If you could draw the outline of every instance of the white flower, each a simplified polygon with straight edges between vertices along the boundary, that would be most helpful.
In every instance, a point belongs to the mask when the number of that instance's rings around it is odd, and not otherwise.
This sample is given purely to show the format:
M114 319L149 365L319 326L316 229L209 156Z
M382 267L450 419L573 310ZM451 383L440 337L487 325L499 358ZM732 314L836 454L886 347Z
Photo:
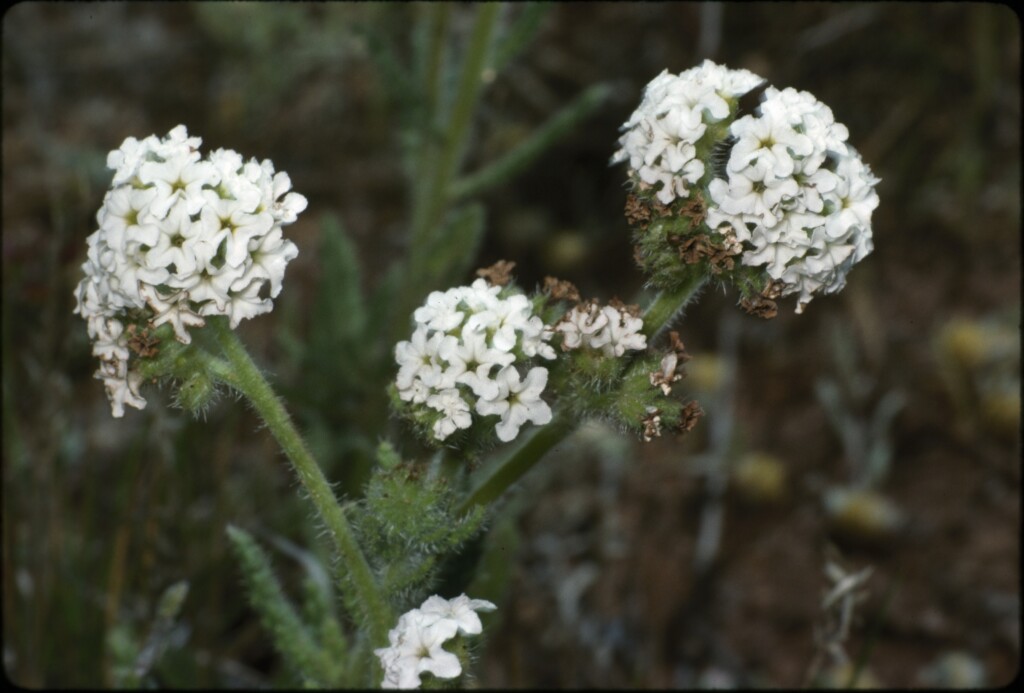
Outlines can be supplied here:
M492 603L485 600L471 599L464 594L450 600L446 600L436 595L429 598L421 605L420 610L426 614L433 614L452 621L457 625L460 633L471 635L480 634L482 630L482 624L476 611L494 611L497 607Z
M410 341L403 341L398 343L395 348L395 356L400 369L396 379L396 385L400 391L410 388L414 381L419 381L428 386L433 386L440 378L442 369L436 358L441 343L445 336L443 332L435 332L431 335L426 325L420 325L414 332Z
M374 654L380 659L384 672L382 688L393 689L413 689L421 686L421 674L428 672L441 679L454 679L462 674L462 664L455 655L443 649L443 644L458 635L475 635L482 632L482 625L476 611L490 611L496 608L494 604L484 600L469 599L465 594L448 601L436 595L427 599L421 606L402 615L395 628L389 631L389 647L375 649Z
M728 170L738 172L751 165L758 165L774 178L784 178L792 175L795 168L795 157L806 157L814 151L812 140L806 135L796 131L785 118L763 115L758 117L746 116L733 122L729 130L737 140L733 147L728 164Z
M205 203L204 186L216 187L219 183L216 169L208 162L199 161L199 152L189 150L184 152L178 153L164 161L147 161L140 166L138 174L139 181L143 186L155 188L157 195L147 211L149 215L158 220L165 217L170 207L180 202L184 205L188 215L196 215Z
M426 397L426 405L442 413L442 417L434 424L433 431L436 438L442 441L457 430L468 428L472 423L469 404L463 399L459 390L451 387Z
M190 343L189 327L203 326L203 316L225 315L235 328L240 321L271 310L280 290L286 266L299 253L293 242L284 239L281 226L291 223L307 204L304 196L288 192L291 183L286 173L275 173L270 161L245 163L237 152L220 149L204 160L199 152L200 138L189 137L185 127L178 125L166 137L128 138L106 158L109 167L115 170L111 186L96 217L98 228L87 240L88 254L83 269L85 277L76 288L76 312L86 319L95 354L103 360L114 342L104 341L98 320L114 321L122 327L116 340L118 351L128 354L123 330L128 311L148 311L150 327L171 323L178 341ZM126 356L115 358L117 377L108 365L103 373L115 416L123 415L123 405L144 406Z
M473 332L469 330L469 322L463 331L461 343L451 339L438 353L449 365L448 374L454 377L454 382L464 384L470 387L476 397L485 399L496 397L498 393L498 386L490 377L490 371L496 366L500 368L514 363L515 357L512 353L488 345L487 335L482 332ZM492 338L497 342L500 331Z
M546 368L536 367L531 369L524 380L520 381L520 374L514 367L508 366L499 371L495 379L499 390L497 396L490 400L477 401L476 411L483 415L499 415L502 420L495 426L499 441L508 442L515 439L522 425L528 421L540 425L550 422L552 415L549 405L540 398L547 382L548 372Z
M402 615L396 627L389 632L390 647L377 649L373 652L380 658L385 673L381 688L396 689L414 689L421 685L421 674L428 672L442 679L457 678L463 671L457 656L443 649L442 645L457 633L457 625L453 622L426 616L417 609Z

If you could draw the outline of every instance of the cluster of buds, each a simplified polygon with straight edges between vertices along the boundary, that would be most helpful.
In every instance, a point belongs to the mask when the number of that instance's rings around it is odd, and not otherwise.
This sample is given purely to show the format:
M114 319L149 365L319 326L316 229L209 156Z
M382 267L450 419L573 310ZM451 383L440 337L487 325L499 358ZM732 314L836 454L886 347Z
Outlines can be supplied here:
M643 325L638 306L627 306L616 300L604 307L593 300L578 304L564 316L560 322L555 325L554 330L562 334L561 348L566 351L582 348L599 350L607 357L622 357L627 350L643 350L647 347L646 336L641 332Z
M693 266L734 283L740 290L744 307L765 317L774 314L774 298L798 294L796 313L800 313L816 293L833 293L844 287L849 270L872 250L871 216L879 201L874 189L878 180L847 141L848 129L835 121L830 109L807 92L772 87L748 70L731 70L707 61L676 76L665 71L647 85L641 104L625 124L613 162L627 162L634 191L627 205L627 217L636 230L637 260L660 288L682 282Z
M440 679L455 679L462 674L462 663L455 653L442 649L444 644L459 636L476 635L482 633L482 624L476 611L493 611L497 607L489 601L468 598L465 594L448 601L436 595L427 599L421 606L402 615L395 628L389 631L389 647L376 649L374 653L380 660L385 673L381 687L387 689L414 689L420 687L422 674L429 673Z
M147 404L138 391L143 378L131 367L130 354L153 354L148 331L165 323L172 325L177 341L190 344L189 327L202 327L206 316L227 315L233 329L242 320L270 311L281 287L286 265L298 255L296 245L283 237L282 227L295 221L308 202L302 195L292 192L288 174L275 171L270 160L245 162L237 152L220 149L201 159L198 137L189 137L185 126L177 126L164 139L153 135L140 141L130 137L108 155L107 165L116 172L97 216L98 228L87 240L88 254L83 269L85 276L75 289L76 312L85 318L94 353L102 362L96 377L103 380L115 417L123 416L125 404L141 409Z

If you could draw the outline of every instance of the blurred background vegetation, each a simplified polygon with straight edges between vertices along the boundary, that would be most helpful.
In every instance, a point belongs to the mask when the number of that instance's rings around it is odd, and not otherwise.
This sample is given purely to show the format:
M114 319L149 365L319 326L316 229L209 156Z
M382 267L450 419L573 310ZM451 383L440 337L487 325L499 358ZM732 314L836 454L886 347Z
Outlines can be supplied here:
M936 3L570 3L503 7L499 25L532 41L487 78L466 155L468 169L501 156L593 85L608 84L610 97L520 175L480 196L485 234L466 269L512 258L524 288L551 274L576 282L586 296L633 298L641 287L622 214L624 170L607 166L619 131L649 80L664 68L678 73L707 57L810 92L829 105L881 182L874 223L876 252L852 272L847 290L766 323L737 313L735 297L709 293L684 321L681 335L694 356L685 382L708 414L688 438L641 445L596 425L585 427L525 480L495 521L474 596L502 598L479 669L483 685L692 687L838 685L937 686L1000 685L1016 674L1020 653L1020 33L1018 17L1001 5ZM239 329L281 389L332 477L355 494L367 450L334 432L378 425L358 346L325 342L317 306L353 278L372 296L408 242L410 191L402 139L417 131L415 103L407 98L417 7L398 3L25 3L8 8L3 18L3 657L6 677L24 687L262 687L294 684L244 598L240 574L227 549L226 525L242 526L270 549L279 575L292 595L323 577L326 554L275 444L251 413L228 398L197 423L171 407L166 393L150 392L148 409L112 420L72 295L109 176L104 157L127 136L161 135L182 122L208 146L273 160L311 204L288 233L301 249L275 311ZM825 644L822 603L829 561L871 572L840 657L807 676ZM478 6L456 4L449 15L454 49L464 44ZM355 254L351 273L324 273L333 244L341 236ZM414 301L448 283L429 273Z

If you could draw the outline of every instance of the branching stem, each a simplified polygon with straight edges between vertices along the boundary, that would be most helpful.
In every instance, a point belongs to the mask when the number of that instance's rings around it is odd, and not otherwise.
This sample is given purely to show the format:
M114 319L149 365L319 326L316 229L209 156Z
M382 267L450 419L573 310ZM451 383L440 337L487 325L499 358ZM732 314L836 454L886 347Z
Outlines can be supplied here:
M486 477L475 486L459 507L460 513L465 513L475 505L486 505L495 500L534 466L544 455L567 437L575 428L576 422L564 411L555 414L552 421L536 430L531 438L502 461L485 471ZM675 290L661 292L645 311L643 333L648 336L648 343L679 314L699 293L707 278L698 275Z

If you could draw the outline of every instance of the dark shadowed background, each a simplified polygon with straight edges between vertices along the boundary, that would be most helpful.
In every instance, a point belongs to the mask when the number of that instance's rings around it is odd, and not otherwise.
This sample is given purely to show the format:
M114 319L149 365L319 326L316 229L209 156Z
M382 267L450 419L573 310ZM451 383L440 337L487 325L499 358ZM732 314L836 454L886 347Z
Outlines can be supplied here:
M816 299L800 317L786 301L770 323L740 314L734 296L710 292L679 327L693 358L687 382L707 413L694 434L642 444L590 426L528 477L495 526L494 542L506 554L502 607L489 621L478 679L482 686L714 687L802 685L814 661L829 559L852 572L872 568L844 647L853 664L846 672L824 666L818 683L844 685L859 661L858 685L959 687L1003 684L1016 674L1020 656L1020 24L1008 7L976 3L568 3L551 6L532 45L487 87L469 155L470 167L515 143L586 87L603 81L613 94L599 111L516 179L485 196L488 234L477 265L513 258L523 287L554 273L579 285L585 295L632 297L644 282L631 260L622 167L608 167L620 126L639 102L643 86L664 68L676 73L709 58L812 93L828 105L881 181L872 255L853 270L844 293ZM239 327L243 338L284 389L297 381L281 326L302 341L308 304L320 283L316 245L324 215L336 214L359 250L364 282L371 287L402 242L407 223L398 108L373 47L382 35L402 54L413 13L402 3L26 3L7 10L3 18L3 651L5 675L28 688L117 686L153 637L157 601L168 587L187 580L190 592L145 680L166 687L248 687L293 684L244 598L223 530L229 522L247 527L274 549L282 578L296 585L306 556L323 552L274 442L250 412L227 397L198 423L168 404L168 394L150 391L148 409L112 419L72 294L110 175L105 156L128 136L162 135L181 122L207 146L273 160L311 204L287 233L300 248L275 311ZM454 17L465 24L475 8L465 4Z

